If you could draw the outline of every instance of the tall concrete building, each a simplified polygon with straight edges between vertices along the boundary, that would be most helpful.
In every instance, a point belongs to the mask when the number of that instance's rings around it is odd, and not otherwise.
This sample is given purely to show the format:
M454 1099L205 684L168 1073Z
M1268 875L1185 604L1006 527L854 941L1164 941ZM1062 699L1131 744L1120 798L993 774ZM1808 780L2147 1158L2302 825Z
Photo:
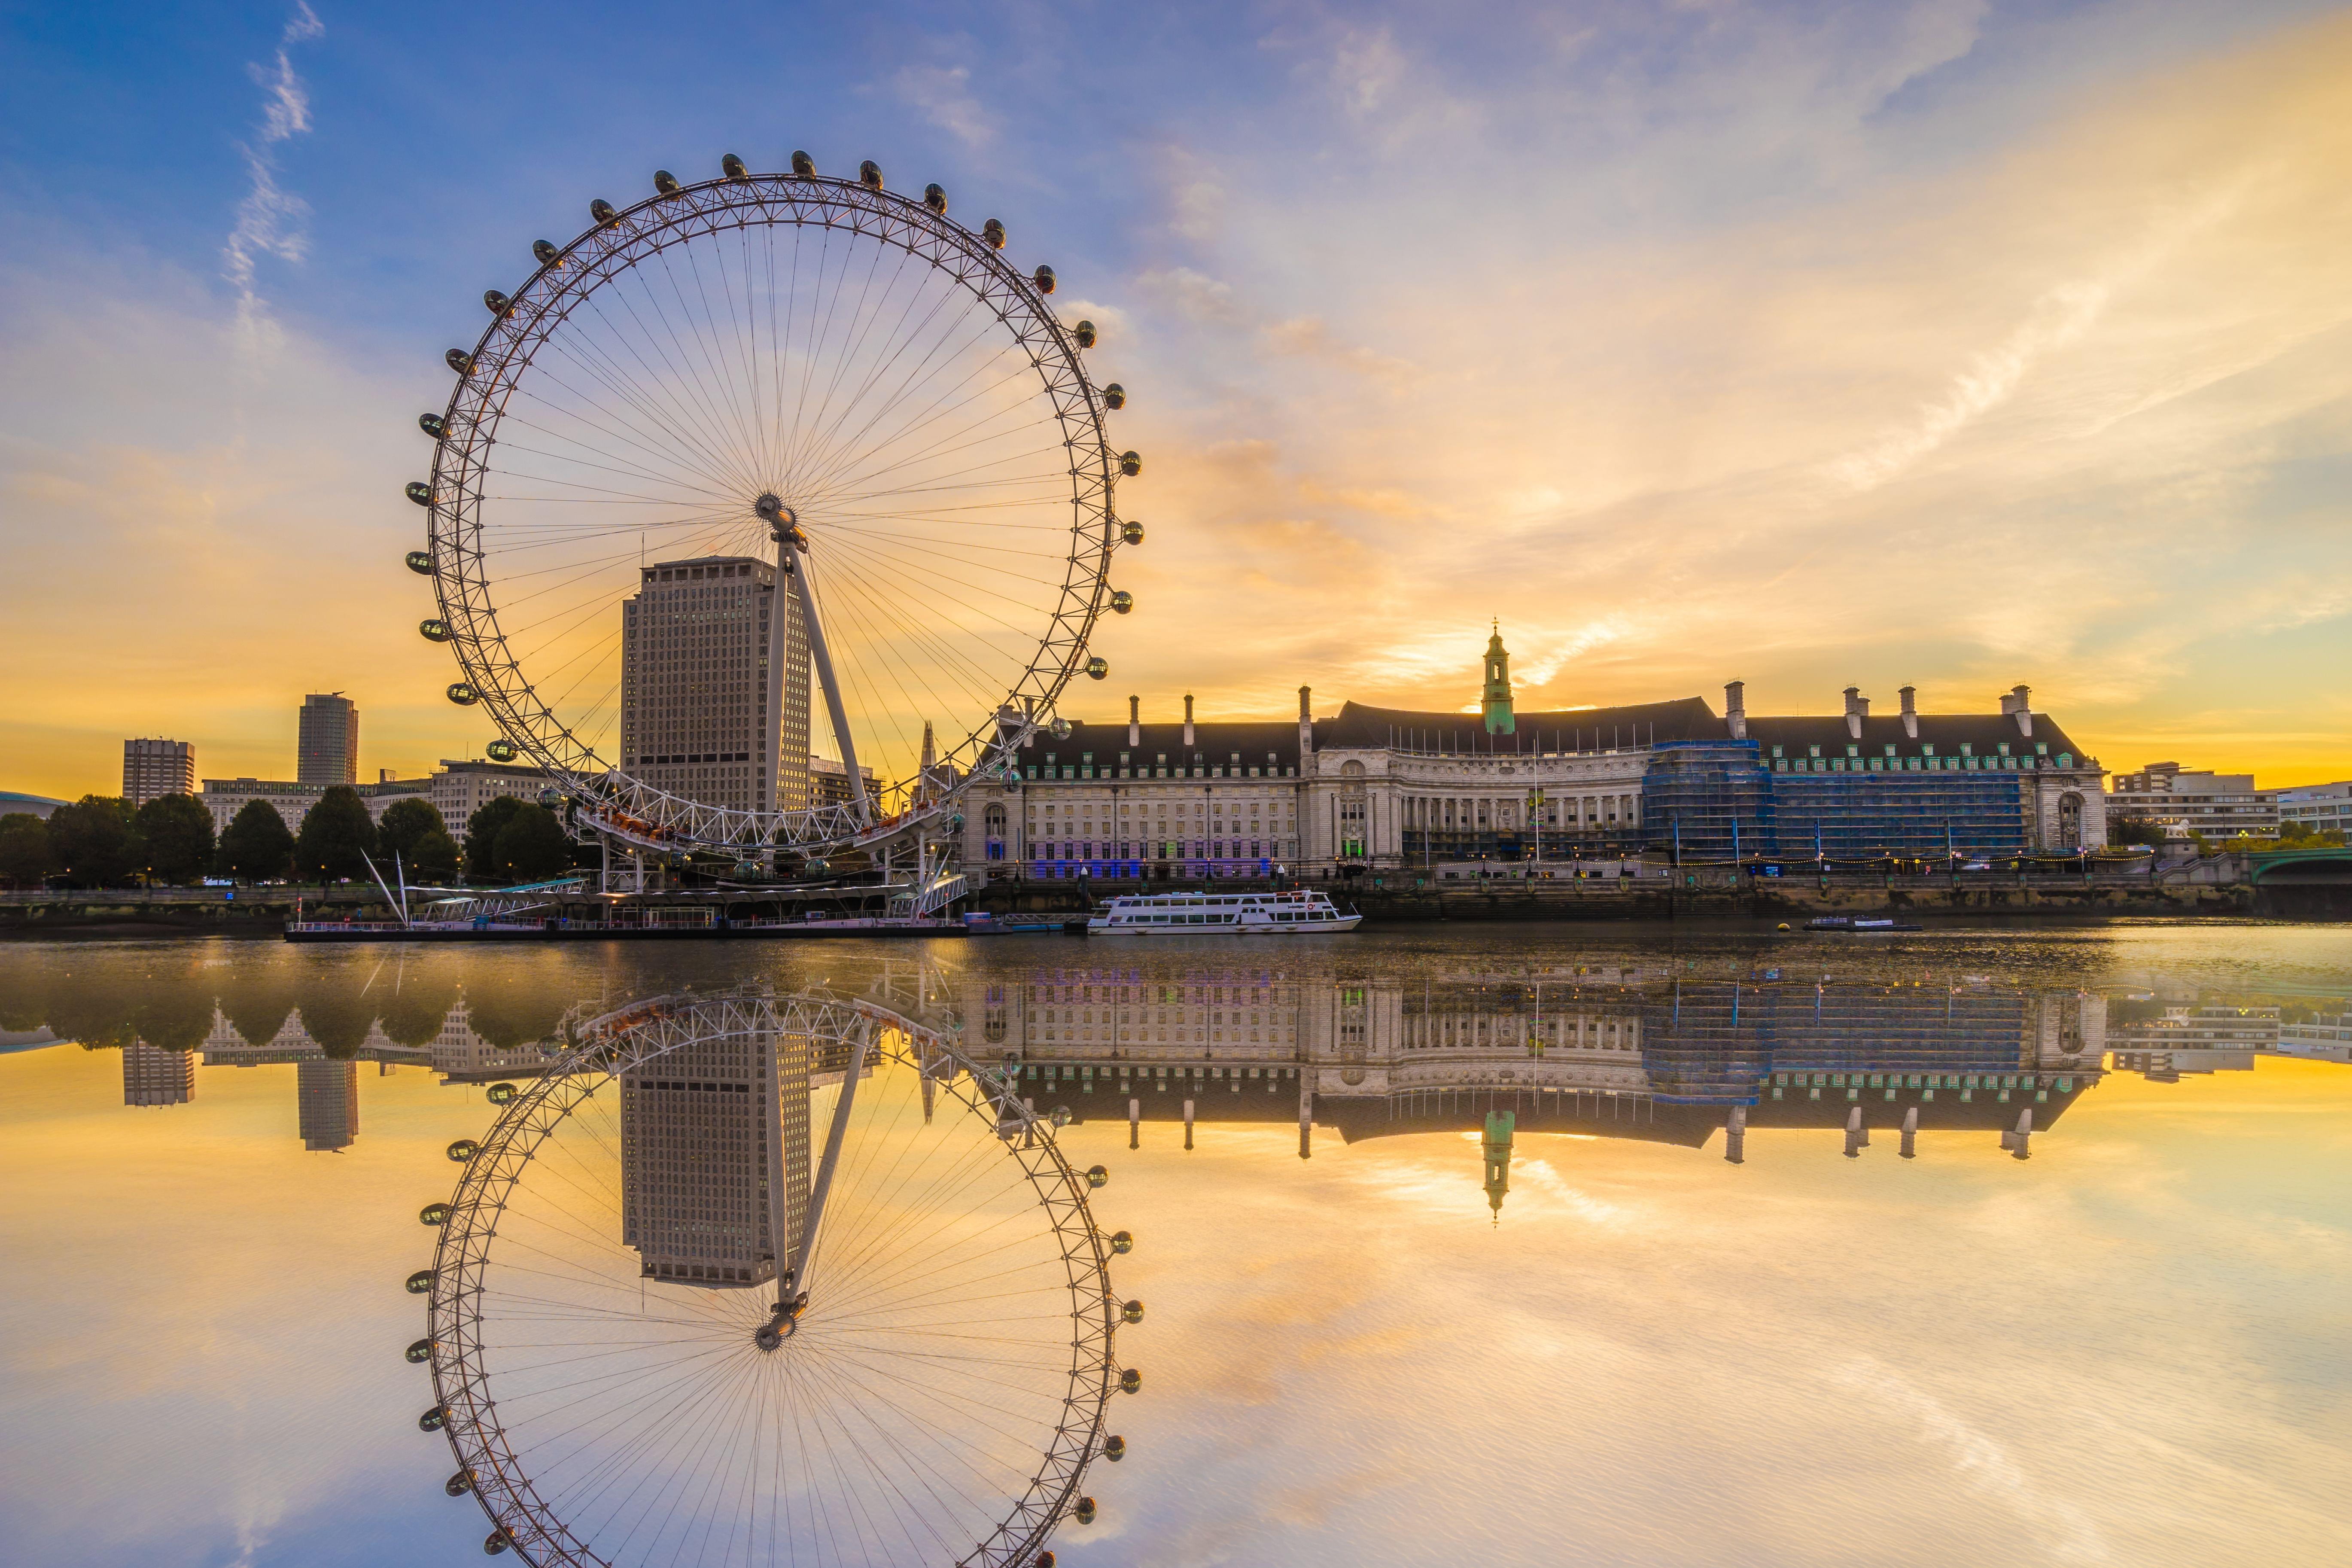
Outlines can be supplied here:
M122 1053L123 1095L125 1106L161 1106L190 1102L194 1095L195 1058L193 1052L163 1049L135 1039Z
M339 693L307 695L299 713L297 779L300 784L322 787L354 784L357 781L359 719L355 704Z
M777 1277L779 1251L789 1254L803 1221L811 1177L808 1037L762 1034L690 1043L621 1075L622 1242L638 1251L645 1278L715 1289L749 1287ZM780 1183L786 1196L786 1236L780 1249L773 1233L770 1192Z
M196 783L193 744L189 742L161 739L127 739L123 743L122 797L134 807L168 794L195 794Z
M355 1060L322 1058L299 1060L296 1063L299 1129L307 1151L337 1152L353 1143L360 1124Z
M804 809L808 803L810 668L806 631L794 594L784 592L786 665L782 676L781 752L770 727L769 627L777 599L772 563L751 557L716 556L656 563L642 569L640 591L624 602L620 758L622 769L637 781L709 805L741 809ZM766 763L772 755L781 758L775 778L768 778Z

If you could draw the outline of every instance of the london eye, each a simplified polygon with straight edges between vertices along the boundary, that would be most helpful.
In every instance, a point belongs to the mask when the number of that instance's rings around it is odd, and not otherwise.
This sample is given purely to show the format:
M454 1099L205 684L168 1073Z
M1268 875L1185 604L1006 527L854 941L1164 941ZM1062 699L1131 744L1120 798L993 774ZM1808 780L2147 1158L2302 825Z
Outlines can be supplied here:
M457 378L446 406L418 422L434 442L432 475L406 488L431 521L409 567L433 578L438 606L419 630L457 655L450 700L480 707L500 731L490 755L544 768L593 829L630 846L742 854L876 845L940 815L961 781L1003 765L1003 749L1052 716L1068 681L1108 671L1088 647L1099 616L1134 603L1108 580L1113 553L1143 531L1116 513L1115 488L1141 460L1115 447L1108 425L1127 395L1087 375L1097 327L1055 317L1052 266L1016 267L1001 221L966 227L936 184L914 197L891 190L870 161L852 178L827 177L797 152L787 173L756 174L730 153L717 178L687 184L658 171L654 195L634 205L590 204L590 227L566 243L536 242L536 268L510 293L489 289L480 340L446 355ZM719 622L741 619L731 657L652 640L655 623ZM810 751L841 770L831 793L809 781Z
M1140 1384L1114 1356L1115 1334L1143 1310L1112 1296L1108 1260L1128 1242L1096 1231L1087 1196L1106 1173L1075 1171L1005 1079L964 1059L942 1036L879 1007L824 997L741 994L645 1002L583 1026L576 1046L546 1076L516 1089L487 1135L451 1146L466 1166L453 1197L419 1215L439 1233L435 1260L410 1286L430 1296L428 1332L408 1353L431 1364L435 1400L418 1424L446 1435L457 1462L446 1489L478 1499L493 1526L484 1547L536 1564L940 1564L1036 1568L1061 1521L1096 1517L1081 1487L1090 1462L1126 1452L1105 1418L1113 1395Z

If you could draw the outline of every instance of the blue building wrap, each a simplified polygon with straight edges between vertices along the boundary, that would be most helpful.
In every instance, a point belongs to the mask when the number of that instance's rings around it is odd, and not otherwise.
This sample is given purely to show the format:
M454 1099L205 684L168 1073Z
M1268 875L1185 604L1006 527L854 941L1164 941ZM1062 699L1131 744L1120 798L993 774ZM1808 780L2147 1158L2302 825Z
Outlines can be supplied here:
M1889 855L1940 858L1948 848L1966 854L2014 854L2029 847L2026 787L2030 773L1963 767L1976 759L1954 757L1936 771L1887 772L1817 770L1849 760L1811 758L1809 764L1767 763L1754 741L1710 740L1656 744L1643 784L1643 816L1652 846L1675 847L1683 863L1729 862L1737 859L1854 860Z

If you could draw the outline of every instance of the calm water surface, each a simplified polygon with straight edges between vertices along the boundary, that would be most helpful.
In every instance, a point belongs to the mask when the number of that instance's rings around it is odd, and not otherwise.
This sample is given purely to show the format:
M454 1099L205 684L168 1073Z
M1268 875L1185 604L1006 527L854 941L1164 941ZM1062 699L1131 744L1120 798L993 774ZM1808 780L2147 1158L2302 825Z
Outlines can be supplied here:
M2352 1005L2352 931L2337 926L2120 926L1851 939L1595 927L1386 932L1278 946L1192 938L1125 947L1062 937L905 945L316 950L206 940L0 946L0 1232L9 1267L0 1302L0 1556L14 1564L403 1563L478 1561L486 1520L474 1499L445 1497L450 1444L416 1427L432 1385L401 1353L425 1329L404 1277L434 1260L418 1206L453 1190L446 1144L492 1126L491 1083L531 1084L567 1024L642 996L805 991L877 1001L933 1026L992 1070L1009 1061L1075 1166L1105 1165L1094 1217L1137 1238L1112 1280L1150 1310L1117 1344L1145 1386L1109 1407L1129 1456L1087 1473L1101 1516L1054 1537L1062 1563L2314 1563L2351 1562L2352 1069L2310 1041ZM677 1458L662 1472L675 1505L617 1561L747 1560L677 1521L728 1506ZM917 1079L896 1068L858 1102L914 1149ZM583 1224L575 1242L635 1270L613 1226ZM747 1292L671 1290L698 1311L740 1310Z

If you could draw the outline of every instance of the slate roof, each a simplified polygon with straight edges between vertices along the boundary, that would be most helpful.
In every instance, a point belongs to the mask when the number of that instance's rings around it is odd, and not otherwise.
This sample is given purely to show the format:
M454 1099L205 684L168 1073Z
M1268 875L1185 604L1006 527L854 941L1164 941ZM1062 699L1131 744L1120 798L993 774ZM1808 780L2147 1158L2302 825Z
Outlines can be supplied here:
M1874 714L1864 719L1859 741L1850 734L1843 715L1795 718L1750 715L1747 722L1748 734L1768 760L1773 744L1782 745L1790 756L1808 755L1807 747L1819 744L1824 756L1844 756L1847 744L1860 745L1864 755L1884 755L1885 745L1895 745L1897 756L1922 755L1924 746L1933 745L1937 755L1955 756L1964 742L1979 755L1997 754L2000 743L2008 742L2013 754L2032 755L2036 745L2046 745L2051 757L2066 752L2087 763L2085 752L2047 714L2032 714L2033 735L2022 735L2012 715L1996 713L1958 715L1921 713L1917 718L1919 734L1916 741L1906 734L1900 716Z
M1393 744L1414 750L1496 752L1604 749L1668 741L1717 738L1726 734L1724 724L1704 700L1695 697L1661 702L1570 710L1517 712L1515 733L1489 736L1478 713L1414 711L1346 702L1337 716L1315 722L1317 749L1381 749Z
M1056 765L1077 765L1085 754L1091 752L1096 764L1116 766L1121 752L1131 753L1134 766L1150 766L1160 753L1168 755L1170 767L1189 766L1196 754L1203 766L1228 763L1234 752L1240 752L1242 766L1273 766L1287 770L1298 766L1298 727L1296 719L1280 721L1202 721L1195 724L1193 744L1184 745L1181 722L1142 723L1139 743L1129 744L1128 724L1071 721L1072 733L1066 741L1039 731L1019 754L1024 766L1043 765L1046 753L1056 756ZM1276 761L1266 763L1270 752Z

